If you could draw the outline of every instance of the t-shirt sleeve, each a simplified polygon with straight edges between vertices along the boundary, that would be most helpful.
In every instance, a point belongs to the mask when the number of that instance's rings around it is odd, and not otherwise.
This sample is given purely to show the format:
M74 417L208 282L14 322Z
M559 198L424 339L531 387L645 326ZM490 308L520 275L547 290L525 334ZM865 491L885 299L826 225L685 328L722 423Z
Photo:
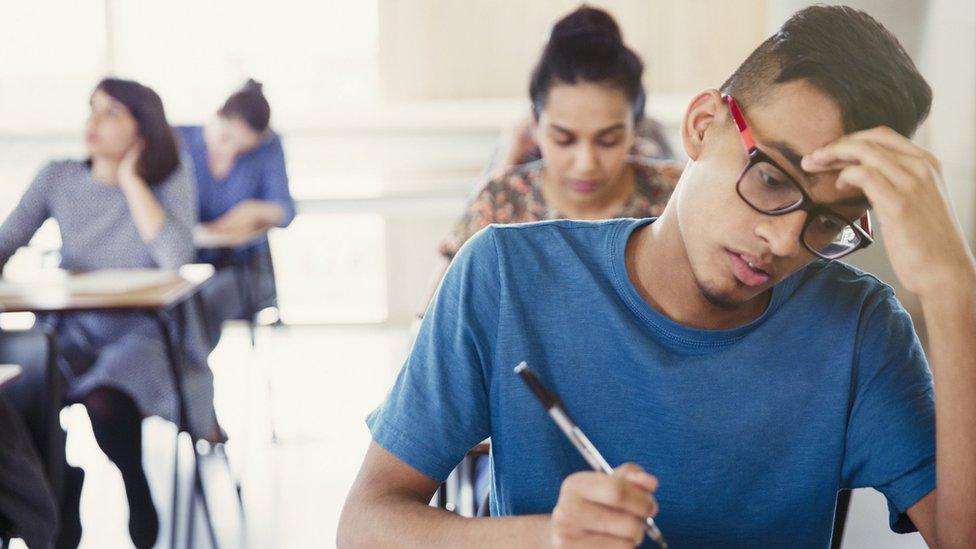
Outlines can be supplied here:
M843 482L848 488L874 487L888 499L890 529L901 534L917 530L905 512L935 488L935 415L932 376L909 315L901 306L890 289L885 288L867 309L858 334L857 361L852 388L854 396L849 417L846 452L843 467Z
M449 269L428 309L411 352L385 401L367 417L367 423L375 442L415 469L432 479L442 481L470 449L490 435L488 383L498 322L499 284L498 263L493 230L489 228L481 232L462 247Z
M269 151L262 168L261 194L260 199L275 202L283 208L285 214L278 226L283 227L288 226L294 218L296 213L294 201L290 193L284 152L280 138L275 137L269 145Z

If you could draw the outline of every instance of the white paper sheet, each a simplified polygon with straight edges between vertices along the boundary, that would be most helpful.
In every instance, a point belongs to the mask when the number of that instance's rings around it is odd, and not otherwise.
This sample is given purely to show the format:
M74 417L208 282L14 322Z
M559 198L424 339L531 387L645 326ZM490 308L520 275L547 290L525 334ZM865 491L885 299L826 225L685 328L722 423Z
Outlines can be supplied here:
M170 282L180 275L174 272L155 269L107 269L72 275L62 272L46 274L31 280L0 281L0 295L34 295L47 293L66 294L121 294Z

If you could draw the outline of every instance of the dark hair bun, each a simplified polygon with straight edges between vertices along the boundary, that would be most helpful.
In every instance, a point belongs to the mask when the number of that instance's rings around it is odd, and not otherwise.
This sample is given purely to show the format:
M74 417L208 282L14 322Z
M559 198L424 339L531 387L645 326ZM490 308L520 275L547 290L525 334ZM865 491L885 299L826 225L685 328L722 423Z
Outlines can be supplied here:
M263 96L263 84L260 82L251 78L249 78L241 88L239 92L259 94Z
M248 79L243 86L229 97L218 111L219 115L228 118L239 118L243 120L254 130L259 133L264 132L269 126L271 113L269 104L262 91L264 85L253 79Z
M639 57L624 44L619 26L610 14L600 9L583 6L559 20L553 27L541 57L532 74L529 89L534 115L538 117L545 103L549 90L556 84L598 83L612 86L622 90L631 102L634 118L639 121L643 116L645 94L642 83L643 64Z
M566 41L587 40L592 40L604 42L609 45L616 45L623 48L623 42L621 32L615 20L606 12L598 9L587 7L581 7L556 23L551 30L549 40L550 44Z

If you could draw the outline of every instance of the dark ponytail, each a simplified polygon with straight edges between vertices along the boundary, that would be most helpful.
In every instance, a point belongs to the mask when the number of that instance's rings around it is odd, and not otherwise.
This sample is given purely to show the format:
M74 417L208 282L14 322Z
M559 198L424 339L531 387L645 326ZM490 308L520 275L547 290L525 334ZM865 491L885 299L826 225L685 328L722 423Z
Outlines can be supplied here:
M271 113L269 104L263 93L261 83L253 79L249 79L241 88L230 96L218 111L218 115L227 118L239 118L245 122L258 133L263 133L269 126Z
M557 84L576 84L580 82L605 84L622 90L631 102L635 122L643 117L645 94L641 80L643 64L639 57L623 43L621 32L616 22L607 12L595 8L583 6L558 21L553 27L541 57L532 73L529 90L534 116L538 117L545 104L550 89Z

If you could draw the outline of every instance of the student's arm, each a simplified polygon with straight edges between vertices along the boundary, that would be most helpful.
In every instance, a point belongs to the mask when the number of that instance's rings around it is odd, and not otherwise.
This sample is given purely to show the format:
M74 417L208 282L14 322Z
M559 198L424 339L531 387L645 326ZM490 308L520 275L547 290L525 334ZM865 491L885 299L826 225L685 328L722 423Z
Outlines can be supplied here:
M166 219L166 212L153 194L147 182L138 174L137 167L139 159L144 149L143 142L136 142L126 153L118 168L118 183L125 196L133 221L142 240L148 244L154 241L161 229Z
M363 465L342 510L337 536L337 547L506 547L510 548L573 547L631 548L644 540L643 517L655 515L658 506L650 494L656 487L657 481L634 464L622 465L614 476L588 472L577 473L568 477L562 486L559 500L553 514L484 518L467 518L427 505L438 486L438 482L425 476L374 442L369 447Z
M489 520L468 519L442 509L427 505L439 484L407 465L374 442L370 446L359 474L343 508L338 530L337 543L338 547L376 547L381 546L424 547L491 547L503 544L508 547L541 547L548 544L547 527L548 517L540 515Z
M268 210L271 214L265 216L264 221L278 227L285 227L290 224L296 214L294 201L290 193L288 176L284 152L280 137L274 136L269 146L268 157L263 165L262 182L262 194L259 199L268 206L276 206L278 211Z
M124 170L121 165L119 171L119 184L125 195L133 220L142 239L148 247L151 255L159 267L165 269L175 269L194 260L195 252L192 231L197 218L197 201L189 169L181 163L168 178L152 187L135 173L134 165Z
M284 226L287 214L284 208L277 202L258 199L246 199L239 202L216 220L206 224L207 228L214 231L224 233L243 234L258 230L268 229L278 226Z
M908 514L931 547L976 547L976 262L949 204L938 160L889 128L876 128L846 136L804 158L803 168L809 171L839 171L837 187L859 189L870 201L884 230L885 246L898 279L920 299L930 341L930 363L934 381L936 428L936 489L908 509Z
M976 547L976 275L961 273L960 277L948 283L942 291L921 296L923 313L928 331L931 361L934 374L936 397L936 443L938 488L928 503L923 501L907 511L930 546L947 547Z
M30 185L14 209L0 227L0 272L13 254L21 247L27 245L35 233L50 215L48 207L48 195L50 183L57 167L51 164L41 170Z
M224 232L239 232L244 233L276 227L287 227L296 215L295 205L290 193L284 153L279 137L273 137L261 166L261 181L260 196L241 201L219 218L208 224L209 229Z

